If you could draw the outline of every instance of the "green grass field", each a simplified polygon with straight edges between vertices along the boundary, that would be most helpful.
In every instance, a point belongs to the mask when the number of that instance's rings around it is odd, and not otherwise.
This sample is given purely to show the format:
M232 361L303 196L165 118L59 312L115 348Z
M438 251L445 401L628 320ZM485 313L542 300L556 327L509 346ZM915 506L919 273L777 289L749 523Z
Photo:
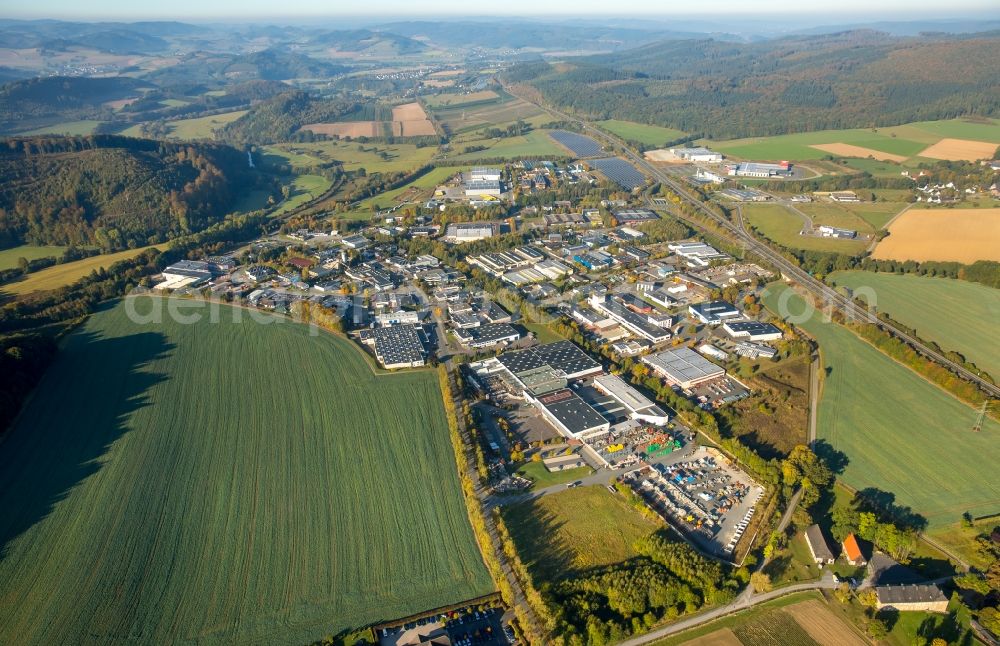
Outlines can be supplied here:
M832 273L831 278L836 284L851 288L860 296L859 288L866 287L874 291L875 303L878 309L907 326L915 329L920 336L948 350L955 350L995 377L1000 378L1000 344L989 342L996 337L997 323L1000 319L1000 291L983 285L966 281L913 275L901 275L860 271L848 271Z
M634 546L637 540L649 535L658 528L659 524L641 515L627 504L619 495L611 493L602 486L584 486L551 494L532 500L501 508L501 512L519 554L531 573L541 581L552 581L577 574L592 568L621 562L637 555Z
M466 145L482 145L487 146L486 150L457 155L449 159L459 162L485 158L496 158L515 159L529 157L555 157L565 155L565 151L558 147L547 134L547 130L534 130L525 135L499 139L482 139L467 141L455 146L458 153Z
M94 120L80 120L61 123L28 131L16 133L23 136L52 134L76 136L80 136L93 134L97 126L103 122Z
M549 472L541 462L528 462L518 469L517 474L532 480L534 489L540 489L559 484L569 483L586 476L594 471L589 467L583 467L567 469L555 472Z
M37 291L52 290L71 284L88 275L96 269L108 267L116 262L132 258L152 247L146 247L108 254L104 254L62 264L55 265L30 274L20 279L0 285L0 293L8 293L16 295L21 295Z
M624 139L634 141L653 146L661 146L667 142L681 138L685 133L675 129L619 120L605 120L597 123L604 129Z
M368 219L375 208L384 209L394 206L405 196L411 196L415 199L425 199L431 195L435 187L467 167L441 167L433 168L408 184L361 201L356 208L345 214L336 216L351 219Z
M872 487L893 493L898 504L908 506L926 517L933 527L957 522L966 510L976 516L1000 512L1000 481L990 475L1000 459L1000 424L988 418L979 434L971 431L978 412L874 348L842 326L822 320L819 312L798 324L819 342L824 368L830 371L823 384L818 423L818 436L846 455L849 462L840 478L853 489ZM803 313L804 300L790 292L786 285L773 284L767 290L764 301L770 310L783 317ZM789 298L785 312L781 306L782 298Z
M370 143L364 144L333 140L324 142L283 144L265 147L266 154L283 158L292 165L306 168L334 160L341 162L345 170L353 171L363 167L369 172L388 172L411 171L425 164L432 158L436 151L434 146L417 147L411 144L394 144ZM386 159L382 158L379 153L385 153Z
M747 204L742 207L744 216L750 224L771 240L786 247L805 250L838 252L852 255L862 253L866 246L866 241L858 239L853 240L799 235L805 223L802 217L779 204Z
M210 323L207 310L201 323L183 325L164 315L164 324L133 323L122 306L96 314L70 338L0 449L0 600L0 643L309 643L340 631L489 593L494 587L482 561L464 507L436 374L431 371L376 376L352 342L285 320L263 324L247 312L220 305L219 323ZM149 313L149 300L135 308Z
M978 120L974 122L960 119L938 121L918 122L897 126L868 129L829 130L777 136L720 141L707 140L702 143L733 157L758 160L789 160L804 161L820 159L830 154L814 148L812 144L844 143L905 156L914 156L928 146L944 138L956 138L1000 143L1000 120Z
M0 250L0 270L17 267L20 258L24 258L30 261L48 257L61 257L67 247L63 246L46 246L23 245L19 246Z
M288 198L281 203L279 207L275 210L274 215L280 215L312 200L317 198L328 190L332 184L330 180L320 175L304 174L295 177L291 182L291 191Z

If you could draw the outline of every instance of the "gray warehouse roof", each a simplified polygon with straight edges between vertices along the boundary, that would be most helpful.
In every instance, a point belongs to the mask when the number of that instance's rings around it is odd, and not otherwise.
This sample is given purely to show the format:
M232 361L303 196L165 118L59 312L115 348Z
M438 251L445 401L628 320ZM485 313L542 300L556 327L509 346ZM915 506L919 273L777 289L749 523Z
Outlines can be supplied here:
M572 342L566 340L516 351L503 353L499 358L501 364L515 375L547 365L564 373L568 376L587 373L601 369L601 365Z
M947 599L938 586L933 584L904 584L900 585L891 585L879 586L875 588L879 602L884 604L924 603L935 602L947 602Z
M701 380L724 375L726 371L689 348L681 347L645 357L644 361L660 370L674 382L681 383Z
M542 396L538 398L540 404L573 434L579 434L608 423L606 419L585 401L569 389L562 389Z

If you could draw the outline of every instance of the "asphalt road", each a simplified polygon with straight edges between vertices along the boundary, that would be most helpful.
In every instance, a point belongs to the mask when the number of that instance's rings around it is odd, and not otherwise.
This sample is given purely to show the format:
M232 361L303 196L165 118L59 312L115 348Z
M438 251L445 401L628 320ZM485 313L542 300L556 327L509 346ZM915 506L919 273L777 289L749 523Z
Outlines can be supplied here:
M820 302L844 312L849 320L857 320L877 325L905 341L926 357L942 365L963 378L976 384L986 392L1000 398L1000 388L927 346L920 340L886 323L865 308L861 307L818 280L766 244L762 243L745 228L741 218L735 223L713 212L692 195L679 180L653 165L627 146L624 141L597 128L587 121L535 103L543 110L564 120L580 124L585 134L610 146L617 154L621 154L646 174L669 188L742 245L748 252L757 255L779 269L784 277L793 281L818 298ZM679 213L675 213L676 217L683 219L696 228L702 228L702 224Z

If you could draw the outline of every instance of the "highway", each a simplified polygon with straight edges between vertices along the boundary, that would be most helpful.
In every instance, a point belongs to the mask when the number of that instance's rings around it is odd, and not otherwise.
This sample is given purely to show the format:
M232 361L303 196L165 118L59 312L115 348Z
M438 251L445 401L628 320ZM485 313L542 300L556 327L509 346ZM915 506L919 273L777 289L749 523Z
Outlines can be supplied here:
M993 397L1000 397L1000 387L944 356L909 334L879 319L876 315L843 296L793 263L776 250L760 241L745 227L741 216L736 224L706 207L697 197L693 196L680 180L650 163L642 156L635 152L622 140L596 127L589 122L532 101L539 108L565 121L578 123L586 134L603 143L610 149L625 157L646 174L670 189L725 232L748 252L756 255L778 269L786 279L793 281L814 296L822 304L843 312L848 319L877 325L909 344L925 357L938 363L964 379L975 384ZM701 223L677 212L675 216L698 228L704 228ZM519 97L527 101L531 99L524 97Z

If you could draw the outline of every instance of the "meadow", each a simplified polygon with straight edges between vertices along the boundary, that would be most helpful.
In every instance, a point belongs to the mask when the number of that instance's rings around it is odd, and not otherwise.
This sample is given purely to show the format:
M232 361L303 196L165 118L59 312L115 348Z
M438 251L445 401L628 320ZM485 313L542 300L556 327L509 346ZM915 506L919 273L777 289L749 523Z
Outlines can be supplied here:
M556 145L547 135L548 131L544 130L532 130L525 135L495 139L482 139L463 142L463 145L455 145L460 150L465 145L473 144L486 146L485 150L461 154L451 158L456 161L466 161L487 158L517 159L522 158L548 158L565 156L565 151Z
M219 305L219 323L138 323L130 320L123 304L98 313L66 339L63 348L0 450L0 643L309 643L340 631L485 594L494 589L468 524L436 374L430 370L376 376L356 345L308 327ZM155 298L134 308L145 315Z
M840 479L855 490L871 487L894 494L897 504L907 506L926 517L933 528L957 522L966 510L977 516L1000 511L1000 483L990 475L1000 459L1000 424L988 417L980 434L971 431L979 412L864 342L845 327L824 320L818 311L803 322L795 322L819 342L824 370L828 371L823 381L818 423L818 437L846 455L848 462ZM763 298L767 308L781 316L781 298L789 298L784 315L803 313L805 301L795 293L782 296L790 287L772 283Z
M532 489L540 489L559 484L569 483L591 474L593 471L589 466L565 469L561 471L549 472L541 462L529 462L524 463L517 471L517 475L530 479L533 483Z
M790 248L815 251L836 252L853 255L863 252L867 245L866 240L829 238L799 235L805 223L802 217L779 204L747 204L742 207L744 216L748 222L769 239L779 244Z
M100 268L107 268L116 262L133 258L153 246L112 253L94 256L72 262L56 265L31 273L24 277L8 283L0 284L0 294L7 293L15 295L22 295L37 291L53 290L73 283Z
M349 212L338 216L350 219L366 219L372 216L373 210L390 208L403 201L420 201L427 199L433 195L433 189L466 167L448 167L442 166L433 168L411 182L395 189L387 191L361 201Z
M16 133L20 136L55 134L60 135L83 136L93 134L97 126L101 125L102 121L90 120L80 120L76 121L66 122L22 132Z
M452 107L473 104L480 104L488 102L496 102L501 96L492 90L484 90L470 93L443 93L424 97L425 104L431 109Z
M863 295L859 288L870 288L874 293L877 309L916 331L924 339L935 342L944 349L957 351L991 375L1000 376L1000 344L988 342L996 335L997 323L1000 319L1000 290L967 281L935 277L856 271L840 271L830 275L831 282L856 290L856 295Z
M294 167L307 168L323 163L335 160L341 162L345 170L353 171L363 167L369 172L388 172L411 171L425 164L432 158L436 151L434 146L417 147L411 144L362 143L333 140L323 142L282 144L265 147L266 154L281 157Z
M596 567L618 563L637 556L634 544L660 527L659 523L642 516L622 499L620 495L612 494L602 486L583 486L551 494L514 505L501 507L501 512L519 554L529 571L541 582L552 581L572 576Z
M830 130L775 136L718 141L705 140L700 142L729 156L745 159L762 160L784 160L805 161L822 159L831 153L811 147L815 145L843 143L906 157L915 156L930 146L946 138L955 138L967 140L1000 143L1000 121L986 119L973 121L961 119L920 122L888 127Z
M600 127L626 140L635 141L652 146L661 146L668 142L682 137L685 133L675 129L619 120L605 120L597 123Z
M21 245L19 246L0 250L0 270L8 269L17 267L20 258L24 258L30 261L48 257L61 257L67 247L63 246L49 246Z
M299 206L319 197L328 190L332 184L330 180L320 175L303 174L295 176L291 181L289 197L280 204L272 215L279 215L291 211Z
M175 120L167 122L169 129L167 137L186 140L203 139L214 139L214 131L246 114L247 110L242 110L201 117ZM141 124L136 124L119 133L125 136L142 137Z

